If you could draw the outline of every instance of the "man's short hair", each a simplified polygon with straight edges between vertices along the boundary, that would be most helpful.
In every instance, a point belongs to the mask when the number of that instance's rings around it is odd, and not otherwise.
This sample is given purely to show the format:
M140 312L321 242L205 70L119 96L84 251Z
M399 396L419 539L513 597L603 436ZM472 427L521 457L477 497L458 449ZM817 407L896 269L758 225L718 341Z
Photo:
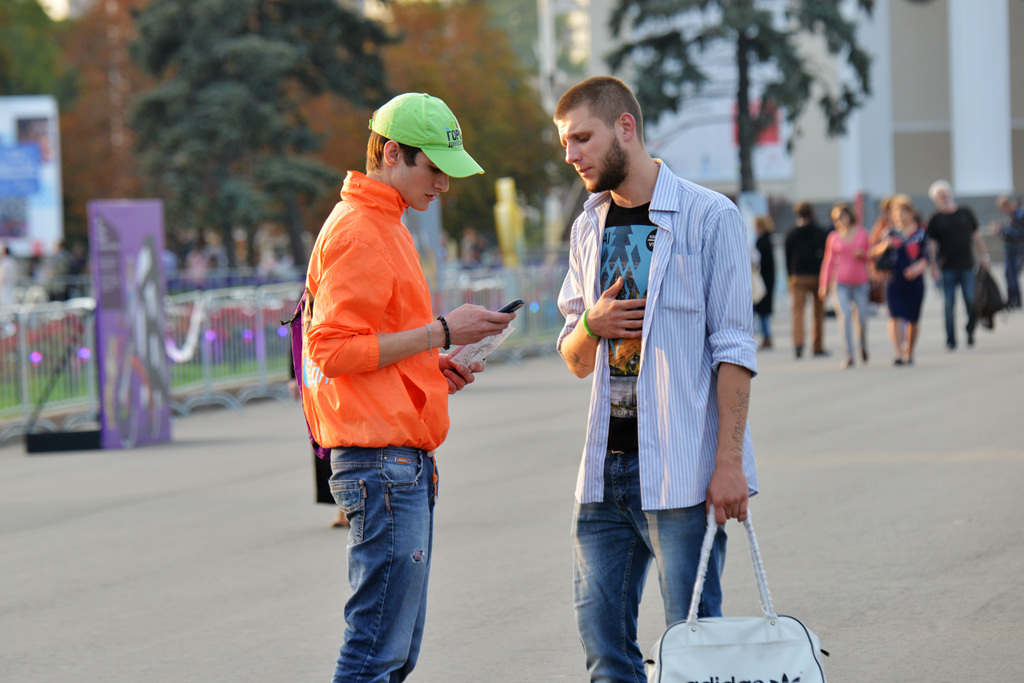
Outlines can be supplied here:
M367 147L366 166L368 174L378 172L382 169L384 148L389 139L375 132L371 131ZM418 148L401 143L397 143L402 153L406 166L415 166L417 155L422 151Z
M1014 207L1020 206L1020 200L1018 197L1011 194L1000 194L996 200L996 204L999 208L1003 208L1003 205L1008 203Z
M945 191L947 195L951 198L953 197L953 190L951 184L945 180L937 180L931 184L928 190L928 196L934 203L937 196L940 191Z
M643 146L643 119L640 106L633 93L623 81L609 76L597 76L585 80L566 91L558 101L554 115L554 120L562 120L569 112L585 105L591 114L597 117L611 128L623 113L628 113L636 120L637 137Z
M793 209L796 216L801 219L808 221L814 220L815 216L813 205L810 202L802 201L795 204Z

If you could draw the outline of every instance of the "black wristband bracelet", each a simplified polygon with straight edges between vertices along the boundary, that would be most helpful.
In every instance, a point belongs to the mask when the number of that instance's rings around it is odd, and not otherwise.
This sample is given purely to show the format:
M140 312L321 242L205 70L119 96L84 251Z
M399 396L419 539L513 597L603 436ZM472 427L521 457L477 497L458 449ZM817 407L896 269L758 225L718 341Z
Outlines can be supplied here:
M451 347L451 342L450 331L447 322L443 316L439 315L437 318L442 324L444 330L445 338L445 342L443 347L446 351Z

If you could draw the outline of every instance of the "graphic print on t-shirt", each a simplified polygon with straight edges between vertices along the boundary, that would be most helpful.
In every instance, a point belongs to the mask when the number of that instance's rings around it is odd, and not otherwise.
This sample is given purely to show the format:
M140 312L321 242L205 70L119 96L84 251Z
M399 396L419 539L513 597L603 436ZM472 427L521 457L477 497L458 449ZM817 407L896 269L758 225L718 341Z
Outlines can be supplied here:
M605 290L620 277L624 277L624 286L617 299L638 299L647 297L650 268L657 227L649 224L630 224L626 225L607 225L604 232L601 263L601 291ZM639 367L641 342L639 338L608 340L611 388L611 417L637 417L636 380ZM645 208L643 218L647 217ZM609 221L613 218L610 212Z

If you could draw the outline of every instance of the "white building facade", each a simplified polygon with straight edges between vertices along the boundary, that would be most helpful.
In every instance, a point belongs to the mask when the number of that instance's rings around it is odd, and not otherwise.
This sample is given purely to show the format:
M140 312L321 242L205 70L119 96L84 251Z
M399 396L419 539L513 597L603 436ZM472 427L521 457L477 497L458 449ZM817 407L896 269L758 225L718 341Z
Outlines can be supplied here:
M1019 0L876 0L874 19L863 23L858 35L874 56L872 97L851 123L848 136L835 142L840 172L831 182L840 197L861 191L877 196L895 191L922 195L932 181L941 177L951 181L957 194L964 196L988 196L1010 191L1024 183L1024 39L1024 3ZM821 144L818 140L797 141L794 192L799 195L806 185L801 178L799 161L802 148Z
M876 0L871 19L861 14L857 41L873 56L870 98L849 120L846 135L829 139L824 118L812 99L798 123L791 156L784 151L785 138L791 131L783 125L773 148L770 140L754 163L759 192L784 200L832 201L864 195L876 198L896 191L920 197L935 179L949 179L960 197L987 197L1024 188L1024 0ZM671 118L648 124L648 140L652 152L695 181L731 195L738 191L738 173L718 162L735 153L728 118L732 101L709 102L695 109L690 121ZM612 41L605 28L615 0L576 0L575 6L590 9L591 53L586 69L589 74L609 73L600 56L609 52ZM839 79L848 67L830 60L813 38L805 46L827 78Z

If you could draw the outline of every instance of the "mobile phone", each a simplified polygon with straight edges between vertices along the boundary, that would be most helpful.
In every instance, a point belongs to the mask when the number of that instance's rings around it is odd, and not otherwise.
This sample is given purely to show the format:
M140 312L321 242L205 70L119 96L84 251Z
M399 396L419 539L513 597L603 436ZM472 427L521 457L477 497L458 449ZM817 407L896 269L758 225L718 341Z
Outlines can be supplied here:
M511 313L516 311L520 308L526 303L521 299L517 299L507 304L497 311L503 313Z

